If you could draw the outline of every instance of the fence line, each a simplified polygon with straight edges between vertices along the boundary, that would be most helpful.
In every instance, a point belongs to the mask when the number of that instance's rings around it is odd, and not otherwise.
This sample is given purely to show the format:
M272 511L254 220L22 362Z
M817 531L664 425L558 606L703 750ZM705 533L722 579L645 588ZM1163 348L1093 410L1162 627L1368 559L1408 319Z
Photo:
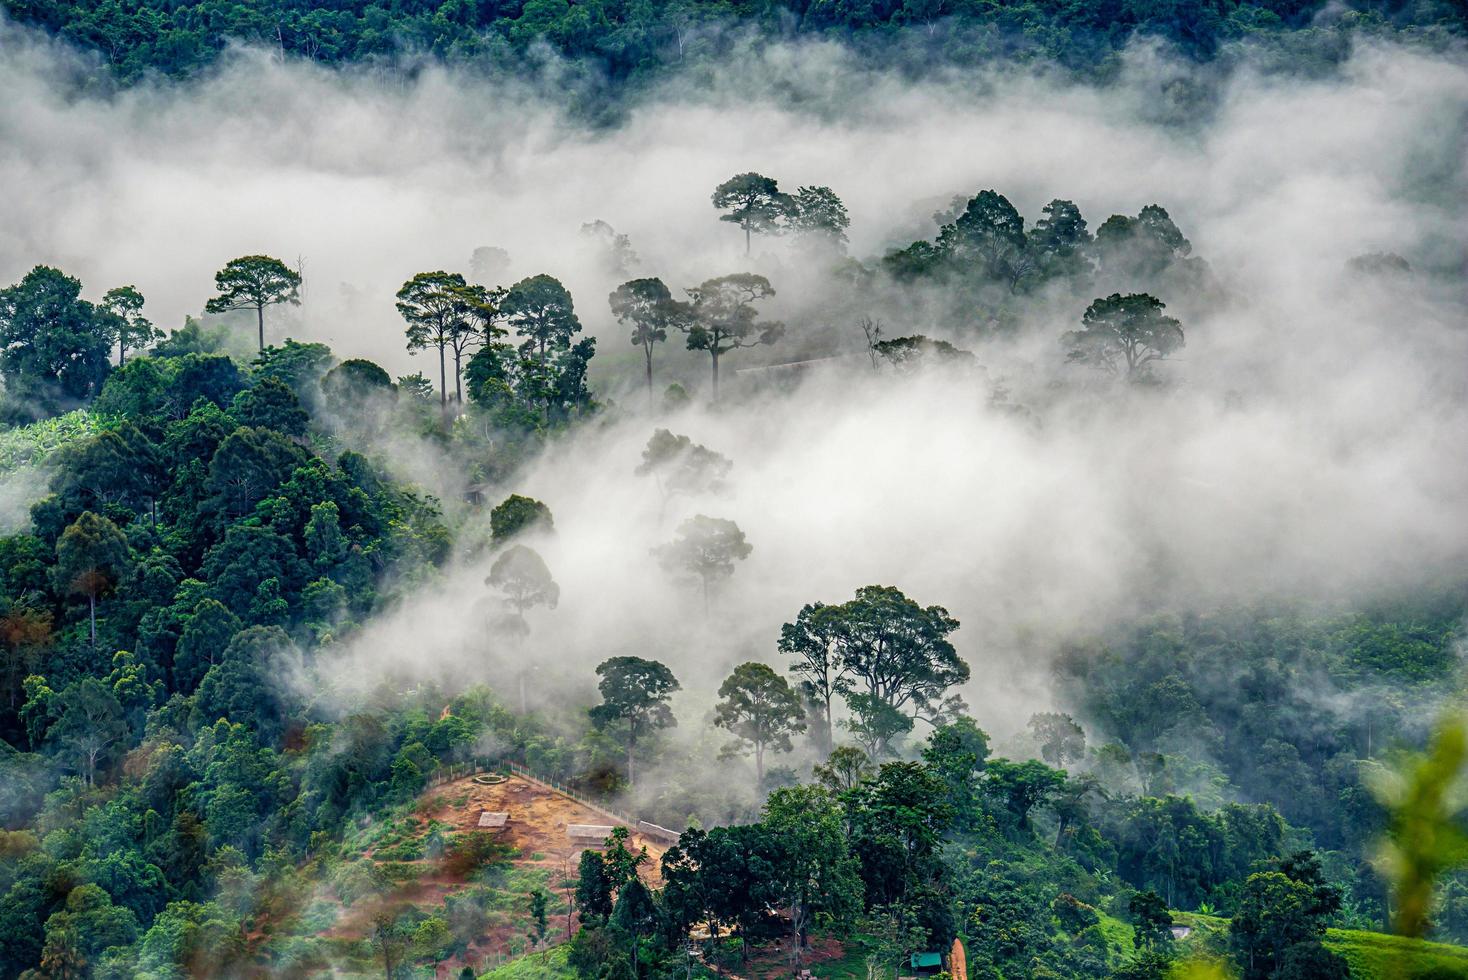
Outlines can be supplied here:
M488 772L511 773L575 801L619 825L665 843L676 843L680 835L676 832L644 820L614 811L582 792L548 774L539 774L523 763L512 759L504 759L495 764L486 758L476 758L464 763L442 766L428 781L429 788Z

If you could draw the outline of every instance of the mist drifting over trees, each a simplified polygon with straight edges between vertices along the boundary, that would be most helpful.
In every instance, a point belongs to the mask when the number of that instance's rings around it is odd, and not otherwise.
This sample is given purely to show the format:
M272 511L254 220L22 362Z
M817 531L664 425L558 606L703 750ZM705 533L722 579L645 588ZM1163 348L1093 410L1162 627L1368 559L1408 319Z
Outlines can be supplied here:
M1465 71L1460 10L1230 6L1228 11L994 12L910 2L887 12L560 5L426 10L284 4L224 12L9 4L0 32L0 382L0 976L481 976L503 963L549 976L894 975L964 963L970 977L1456 977L1468 931L1456 796L1468 536Z

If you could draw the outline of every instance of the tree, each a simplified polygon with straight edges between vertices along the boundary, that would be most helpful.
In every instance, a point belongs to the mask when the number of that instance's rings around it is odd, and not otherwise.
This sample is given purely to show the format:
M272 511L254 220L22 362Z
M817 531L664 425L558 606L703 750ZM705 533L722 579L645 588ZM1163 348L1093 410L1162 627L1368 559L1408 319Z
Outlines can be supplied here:
M1163 207L1153 204L1143 208L1135 218L1114 214L1097 229L1094 241L1094 250L1104 271L1133 278L1156 276L1174 263L1186 260L1191 251L1191 245Z
M1276 976L1283 963L1286 951L1299 944L1318 944L1325 931L1325 918L1315 913L1316 895L1310 884L1294 880L1278 870L1252 874L1246 879L1229 930L1229 944L1246 980L1265 980Z
M129 733L125 721L123 708L105 682L95 677L86 677L65 688L56 697L51 709L58 719L47 731L47 740L59 744L77 756L76 770L82 775L87 786L92 786L98 771L124 741Z
M1152 361L1163 359L1184 346L1184 335L1179 320L1161 313L1166 305L1148 294L1111 295L1094 301L1083 314L1081 331L1068 331L1062 338L1069 361L1086 364L1113 374L1124 366L1127 379L1133 379Z
M692 312L689 304L674 300L667 286L659 278L643 278L625 282L609 295L609 305L613 314L624 327L631 327L631 343L642 348L645 359L645 374L649 400L653 391L653 346L666 340L670 328L684 330L691 319Z
M501 311L523 340L520 351L524 357L534 356L538 370L532 388L539 393L548 410L552 401L554 385L550 370L550 354L571 350L571 338L582 330L570 293L559 280L545 273L519 281L509 288L500 305Z
M840 794L852 790L876 771L867 754L855 746L843 745L832 750L826 762L813 766L813 775L820 784L834 793Z
M84 595L88 598L90 625L89 633L91 645L96 647L96 603L99 596L108 590L120 580L129 563L129 547L126 538L112 521L86 510L62 534L56 544L56 575L58 581L68 594Z
M977 362L972 352L958 348L949 342L919 334L882 340L872 343L870 349L874 358L879 357L898 374L912 374L924 369L938 367L964 369L977 367Z
M548 895L542 888L535 888L529 895L529 909L532 921L534 942L537 947L543 945L548 929Z
M210 461L206 487L219 511L230 517L241 517L247 515L274 490L287 480L307 458L305 451L274 429L240 427L222 441Z
M833 749L833 729L832 704L834 697L844 691L848 667L842 660L839 643L841 634L841 608L813 602L802 607L794 623L782 624L778 646L781 653L798 658L790 666L790 670L802 679L801 686L807 697L820 706L822 711L820 751L830 754Z
M875 759L894 753L890 744L897 738L910 732L914 726L914 719L891 705L888 701L870 692L851 690L846 693L846 702L851 716L842 723L870 756Z
M957 707L955 699L943 696L952 687L969 680L969 667L957 654L947 637L960 625L942 606L923 607L891 586L868 586L858 589L855 598L839 607L837 626L843 673L849 676L852 684L861 684L872 697L898 711L934 724Z
M937 852L941 840L953 817L952 805L947 801L943 780L927 766L917 762L892 762L882 765L875 776L859 784L848 798L851 850L860 860L868 906L908 902L935 880L942 868Z
M843 250L847 241L846 231L850 222L845 206L832 189L824 186L802 186L791 200L788 212L790 227L798 236L836 250Z
M482 321L475 316L475 304L484 290L471 291L461 274L438 271L417 274L405 283L396 295L396 307L408 325L406 332L408 351L414 352L432 347L437 348L440 364L440 401L442 409L447 410L446 362L448 349L454 350L456 373L456 401L462 402L460 357L464 349L479 338L478 324Z
M608 275L625 276L640 263L639 257L631 245L629 236L618 233L607 221L597 219L582 225L580 231L583 238L593 243L600 251L601 266Z
M36 266L17 284L0 291L0 378L4 379L6 399L12 411L24 417L41 417L91 399L100 391L110 369L111 317L80 298L81 282L50 266Z
M725 750L730 754L745 754L745 744L753 751L756 768L756 787L762 787L764 782L764 758L767 750L786 752L791 750L791 735L805 730L804 711L799 697L786 680L765 664L748 662L737 666L721 685L717 694L722 700L715 707L714 724L731 732L739 740Z
M0 664L0 690L5 691L7 708L14 710L23 680L34 668L41 651L51 643L53 620L51 611L39 607L33 596L23 595L15 598L0 600L0 655L4 656Z
M237 310L254 309L257 314L258 342L260 351L265 349L263 319L265 307L285 303L300 305L299 292L303 277L279 260L268 256L254 255L231 259L214 277L218 294L207 301L205 308L207 313L219 314Z
M289 436L300 438L306 434L309 417L294 391L281 380L267 376L257 381L255 385L238 393L231 402L230 413L241 425L270 429Z
M614 886L602 855L596 851L589 848L581 852L575 895L583 924L595 921L605 922L612 912Z
M969 717L961 716L951 723L934 728L921 754L923 759L948 785L948 796L960 821L972 821L975 815L978 792L978 777L985 767L990 750L987 734Z
M492 540L496 543L502 543L523 532L533 530L551 531L554 527L551 511L544 503L526 496L512 494L490 511Z
M379 396L392 397L394 393L394 386L390 375L376 363L365 359L352 358L344 361L331 369L322 377L320 385L329 408L339 414L350 415L366 400Z
M714 191L711 198L714 208L729 212L720 216L720 220L736 224L743 229L746 236L746 255L750 254L752 232L771 233L778 230L780 220L789 213L790 197L779 192L777 180L753 172L738 175L719 185Z
M154 340L163 338L162 331L156 328L151 321L140 314L146 299L132 284L107 290L99 306L113 317L113 331L119 354L119 367L125 364L127 350L141 350Z
M760 823L703 830L689 829L663 856L664 899L674 921L685 930L695 922L706 921L715 940L724 926L732 928L740 937L742 954L746 956L748 936L766 917L771 906L783 901L776 885L776 869L780 862L781 844L776 835Z
M1164 900L1153 891L1136 892L1129 901L1128 908L1133 924L1134 942L1137 949L1167 950L1174 939L1171 930L1173 919Z
M733 463L725 456L700 444L693 443L689 436L673 434L670 430L659 428L653 433L642 453L642 463L634 470L637 475L652 475L665 503L676 494L694 495L721 489Z
M1013 818L1019 829L1029 828L1029 816L1036 807L1047 804L1065 783L1066 778L1064 773L1035 760L1020 762L998 759L988 763L985 771L984 790L1001 804Z
M601 731L615 724L625 724L624 736L627 750L627 776L629 785L635 785L634 762L638 738L655 730L676 726L676 721L668 704L672 694L681 688L670 669L658 662L633 656L612 657L598 665L595 672L602 678L598 686L604 702L590 709L589 714L593 725Z
M398 974L398 968L412 946L414 927L410 920L399 911L387 909L374 916L370 947L382 958L385 980L393 980Z
M673 542L654 550L665 569L691 574L701 582L706 616L710 609L710 593L713 583L732 577L736 562L746 559L753 549L735 522L699 514L686 520L677 528Z
M544 561L538 553L524 545L514 544L500 554L491 567L490 573L485 582L504 593L505 601L515 610L515 619L508 622L515 627L514 636L522 638L528 634L529 628L524 615L527 609L542 605L554 610L558 603L560 590ZM522 713L528 710L526 690L526 674L533 665L526 663L523 657L517 678Z
M1055 198L1042 209L1042 217L1037 220L1028 237L1030 250L1046 276L1076 275L1088 271L1087 252L1093 240L1079 209L1073 202Z
M221 603L211 598L203 598L196 606L182 627L175 650L173 669L173 688L186 694L192 693L218 657L227 647L232 638L242 629L242 622Z
M1028 252L1023 219L1007 198L993 190L984 190L971 199L953 224L945 227L938 242L959 265L973 268L981 278L1005 283L1013 290L1032 267Z
M1032 736L1039 745L1042 759L1054 768L1064 768L1067 762L1079 761L1085 757L1086 745L1084 732L1069 714L1051 712L1033 713L1028 724Z
M486 583L502 591L522 622L525 610L542 605L554 610L559 600L559 589L544 561L537 552L523 545L513 545L502 553L493 564Z
M766 277L750 273L739 273L707 280L699 286L685 290L692 299L691 317L679 328L687 331L687 349L707 351L711 356L713 398L717 401L719 382L719 361L724 354L737 349L775 343L784 335L784 323L758 320L754 304L776 294Z
M808 946L808 935L812 924L843 931L862 909L862 882L847 840L843 810L832 792L817 786L795 786L772 791L763 808L763 825L779 844L772 883L780 904L789 910L792 955L798 961L802 950Z

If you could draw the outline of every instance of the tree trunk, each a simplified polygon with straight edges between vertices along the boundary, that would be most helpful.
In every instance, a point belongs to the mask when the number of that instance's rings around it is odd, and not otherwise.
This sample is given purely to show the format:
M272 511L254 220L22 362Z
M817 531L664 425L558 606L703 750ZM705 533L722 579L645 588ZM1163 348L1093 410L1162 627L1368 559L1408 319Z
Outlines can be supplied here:
M627 758L628 779L629 787L635 787L634 759L636 735L629 731Z
M764 750L763 744L757 742L755 745L755 754L757 785L756 787L757 791L763 786L764 774L763 756Z
M750 226L746 221L744 228L746 235L746 257L749 257L751 253L751 231Z
M440 354L440 381L441 403L441 409L446 415L447 407L446 374L446 363L445 344L441 343L437 346Z
M719 394L719 352L716 346L711 350L712 372L712 401L717 402Z
M259 349L263 351L265 346L263 332L263 308L264 304L257 304L257 318L258 340Z
M90 642L92 648L95 650L96 644L96 617L95 613L96 601L95 593L89 593Z
M456 346L454 351L455 373L455 382L456 404L461 405L463 401L461 385L461 350Z
M646 363L646 381L649 403L651 404L653 400L653 381L652 358L652 349L651 344L644 342L644 348Z
M828 756L833 749L832 697L828 689L824 699L825 708L823 722L824 753Z

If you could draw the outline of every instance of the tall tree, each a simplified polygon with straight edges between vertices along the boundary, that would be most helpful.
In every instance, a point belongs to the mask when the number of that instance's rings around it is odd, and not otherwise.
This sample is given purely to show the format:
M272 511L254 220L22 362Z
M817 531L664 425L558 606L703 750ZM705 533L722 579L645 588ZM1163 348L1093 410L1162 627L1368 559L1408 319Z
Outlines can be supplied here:
M1082 317L1082 329L1063 334L1061 341L1067 348L1067 360L1086 364L1113 374L1124 368L1128 380L1138 378L1150 362L1163 359L1184 346L1184 334L1179 320L1164 314L1165 304L1149 294L1114 294L1091 302Z
M674 300L667 286L659 278L643 278L622 283L609 297L611 312L624 327L631 327L631 343L642 348L645 360L645 375L649 400L653 390L653 346L666 340L669 328L682 329L689 323L692 313L689 304Z
M699 286L686 289L692 300L692 315L686 327L688 349L707 351L711 358L713 399L718 398L720 357L733 350L775 343L784 335L785 325L777 321L760 321L754 304L776 294L766 277L749 273L739 273L707 280Z
M680 689L680 685L670 670L660 662L632 656L619 656L607 660L598 665L596 672L601 678L598 688L604 701L588 711L592 722L600 731L615 725L626 725L621 734L626 742L628 783L635 786L635 755L639 738L656 730L675 726L676 722L668 703L673 693Z
M48 731L47 738L76 754L76 767L89 787L93 785L98 771L122 743L128 734L123 708L106 683L96 677L86 677L69 686L58 694L52 709L57 715L57 721Z
M418 273L403 285L396 295L396 307L408 325L406 332L408 351L414 352L432 347L437 349L440 363L440 406L447 412L447 353L451 348L455 353L456 376L456 400L461 401L460 356L477 333L477 323L472 306L473 298L461 274L441 271Z
M1042 214L1028 234L1029 249L1045 276L1077 275L1089 271L1088 254L1093 238L1079 209L1071 200L1054 199L1042 208Z
M960 266L973 269L981 278L1004 282L1013 290L1032 267L1025 237L1025 220L1003 194L990 190L977 193L953 223L944 228L937 242Z
M720 220L733 223L743 229L746 237L746 255L750 254L752 232L771 233L778 229L780 220L788 214L791 206L790 196L780 193L777 180L751 172L738 175L719 185L714 191L711 198L714 208L728 212L720 216Z
M841 609L821 603L806 604L798 614L795 622L782 625L778 645L779 652L797 658L789 667L801 680L801 685L808 698L822 708L820 750L824 754L830 754L834 749L832 705L834 698L846 689L847 666L840 657Z
M485 582L503 593L506 603L514 610L515 618L508 621L513 637L522 639L529 634L529 628L524 615L527 609L542 605L552 610L558 605L560 590L542 557L533 549L515 543L501 553L493 564ZM526 675L535 666L521 657L516 676L522 713L527 712Z
M701 582L706 616L710 610L710 595L713 584L732 576L736 562L744 560L753 550L735 521L709 517L700 514L686 520L677 528L673 542L654 550L663 566L672 571L681 571L692 575Z
M802 186L791 200L788 217L790 227L798 236L836 250L844 250L847 240L846 230L850 223L846 208L840 199L831 188L823 186Z
M582 330L582 326L575 312L572 296L560 281L550 275L542 274L519 281L509 288L499 307L509 324L513 326L522 339L521 352L523 356L534 357L537 373L532 387L539 392L548 409L554 394L555 385L551 369L551 355L571 350L571 338Z
M732 462L725 456L700 444L693 443L690 437L659 428L654 431L642 453L642 462L635 470L636 475L653 475L665 505L670 498L678 494L692 495L719 490L732 467Z
M36 266L16 285L0 290L0 373L5 385L5 398L12 413L27 417L39 417L72 407L98 394L110 370L111 318L80 297L81 282L52 267Z
M942 606L922 606L891 586L868 586L858 589L854 599L840 606L838 629L841 664L854 685L862 685L870 696L899 712L936 724L954 709L953 698L944 696L952 687L969 680L969 666L960 658L947 638L960 625Z
M254 309L257 314L258 342L260 350L264 350L264 308L283 303L300 305L299 290L303 277L279 260L269 256L253 255L230 260L215 276L217 295L208 300L205 307L206 312L218 314L237 310Z
M738 740L726 749L727 754L746 754L753 751L756 769L756 788L763 787L766 751L791 751L791 735L805 730L804 711L800 698L787 681L768 666L757 662L747 662L737 666L717 690L721 700L715 707L714 724L731 732Z
M121 578L128 565L129 547L126 538L111 520L85 510L62 534L56 544L56 576L63 589L71 594L85 595L89 601L90 639L92 647L96 646L96 603L99 596L114 586Z
M514 609L518 618L523 622L525 610L542 604L554 610L559 600L559 589L542 557L531 548L517 544L505 550L494 562L486 583L503 592L509 605Z
M1050 766L1063 769L1067 763L1081 760L1085 757L1086 743L1084 731L1069 714L1051 712L1034 713L1027 724L1031 734L1040 747L1041 756Z
M797 962L808 945L809 931L813 924L842 933L861 910L863 887L855 857L850 853L842 807L831 792L819 786L801 785L772 791L763 808L763 825L779 843L778 859L771 875L780 904L788 909L792 951Z
M146 301L143 296L132 284L108 290L103 297L101 307L112 315L114 335L118 346L119 367L124 364L127 350L141 350L154 340L163 338L162 332L140 313Z

